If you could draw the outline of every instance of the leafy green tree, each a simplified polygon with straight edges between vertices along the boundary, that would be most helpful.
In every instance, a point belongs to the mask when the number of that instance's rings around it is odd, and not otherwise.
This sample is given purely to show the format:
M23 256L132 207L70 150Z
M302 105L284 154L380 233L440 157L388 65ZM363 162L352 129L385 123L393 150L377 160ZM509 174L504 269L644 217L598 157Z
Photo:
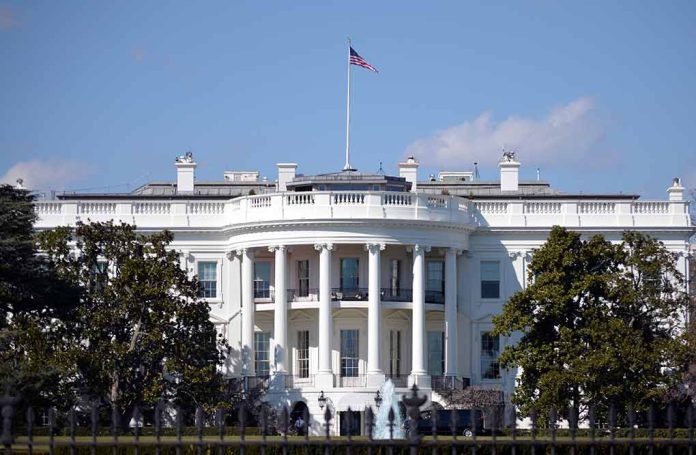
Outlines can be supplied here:
M77 224L76 229L62 228L40 233L40 244L51 264L63 277L79 286L81 293L73 327L76 340L69 354L75 367L74 386L82 396L105 401L116 405L128 416L137 404L154 406L160 399L171 400L184 409L200 405L209 407L216 406L224 394L224 381L218 369L222 364L228 346L209 320L209 305L198 297L199 283L181 268L179 253L169 248L174 235L167 231L148 235L138 234L134 225L107 223Z
M26 190L15 188L9 185L0 185L0 382L7 383L34 405L50 405L64 401L68 393L65 380L66 359L60 355L66 338L65 320L71 317L77 292L70 284L61 279L42 256L37 255L33 227L36 216L33 209L34 197Z
M683 277L675 265L676 259L659 241L637 232L624 232L621 243L613 244L598 235L582 241L580 234L555 226L547 241L534 255L529 267L529 286L511 297L501 314L494 318L495 332L507 336L521 334L519 342L506 348L499 358L503 367L522 370L512 398L524 415L534 408L544 417L551 408L584 410L593 403L601 414L611 405L639 410L662 398L680 380L680 372L686 370L691 343L684 325L688 306Z

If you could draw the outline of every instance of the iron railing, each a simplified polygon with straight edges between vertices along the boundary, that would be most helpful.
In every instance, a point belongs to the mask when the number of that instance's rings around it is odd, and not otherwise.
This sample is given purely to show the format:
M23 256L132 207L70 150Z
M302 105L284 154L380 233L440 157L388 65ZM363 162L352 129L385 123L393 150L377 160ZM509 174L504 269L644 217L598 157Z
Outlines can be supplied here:
M384 302L412 302L413 296L412 289L396 288L381 288L381 300Z
M349 301L368 301L368 288L332 288L331 298L332 300Z
M425 302L428 303L440 304L444 304L445 300L444 292L440 291L430 290L425 290Z
M319 290L316 288L308 288L301 291L298 289L287 289L287 301L290 302L318 301Z
M351 419L346 419L342 427L348 436L332 436L336 412L330 403L323 404L321 418L312 419L305 405L299 414L284 407L277 412L268 407L239 402L231 409L218 409L207 414L200 405L190 415L161 402L148 411L148 420L144 419L144 409L137 407L124 418L116 407L100 406L97 402L59 414L53 409L48 409L48 427L38 426L35 409L24 407L21 399L6 392L0 399L2 434L0 438L5 454L64 453L77 454L153 452L210 454L237 453L302 453L326 453L350 454L357 450L373 453L440 453L449 449L453 453L487 454L506 453L572 454L583 453L603 454L608 453L693 454L696 447L694 432L696 409L693 403L679 406L670 403L663 408L650 407L640 413L629 408L619 414L617 406L601 409L591 406L581 411L577 409L550 410L544 414L531 410L526 417L530 428L518 428L519 417L513 407L431 412L428 419L422 419L422 407L428 399L415 386L401 399L406 411L403 425L398 427L397 405L391 408L385 417L376 417L371 407L365 408L363 424L358 432ZM385 439L375 439L377 428L387 428ZM354 438L349 435L360 432L366 437ZM194 427L186 427L189 421Z

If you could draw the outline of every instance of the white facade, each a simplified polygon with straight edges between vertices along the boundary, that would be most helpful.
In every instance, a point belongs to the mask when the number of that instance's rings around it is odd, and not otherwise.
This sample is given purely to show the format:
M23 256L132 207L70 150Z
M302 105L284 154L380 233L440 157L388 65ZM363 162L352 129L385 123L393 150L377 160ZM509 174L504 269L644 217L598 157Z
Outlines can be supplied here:
M415 382L434 402L443 377L456 378L453 383L496 388L510 394L516 373L496 370L495 355L513 340L489 337L492 316L498 313L508 297L525 286L524 271L535 249L543 244L552 225L561 225L588 235L601 233L611 240L618 240L625 229L639 230L661 239L670 250L681 254L679 268L687 273L688 238L693 231L679 181L670 186L668 201L643 201L631 196L587 196L561 194L540 183L518 182L519 162L501 161L502 183L460 179L435 182L416 181L417 162L412 159L402 164L402 183L412 191L387 191L371 183L365 189L363 180L380 176L351 177L351 173L339 173L322 179L309 191L298 191L294 163L280 164L280 191L257 180L188 185L188 174L178 176L186 182L186 190L162 195L156 185L120 195L79 195L36 203L39 230L86 220L135 223L142 232L170 229L175 235L173 247L183 252L181 264L204 281L212 319L233 348L224 373L231 376L268 376L268 401L292 407L301 400L309 407L315 431L320 411L317 400L322 390L333 411L360 410L373 404L376 392L387 376L392 378L400 391ZM343 191L317 189L346 181L360 189ZM193 160L177 167L189 172ZM335 419L338 433L341 419Z

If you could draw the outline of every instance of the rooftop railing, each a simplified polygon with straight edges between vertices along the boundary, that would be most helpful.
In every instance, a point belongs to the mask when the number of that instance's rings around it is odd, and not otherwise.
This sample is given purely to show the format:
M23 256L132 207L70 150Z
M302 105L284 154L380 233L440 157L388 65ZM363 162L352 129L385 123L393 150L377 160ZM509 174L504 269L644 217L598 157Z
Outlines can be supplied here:
M40 228L74 224L78 221L120 221L137 225L144 228L201 227L219 227L250 223L336 219L382 219L448 223L476 227L548 227L556 224L571 227L621 227L662 226L689 227L688 201L641 201L625 199L569 200L539 200L509 199L471 201L457 196L418 193L366 192L339 192L277 193L247 196L225 201L185 200L93 200L37 201L34 208L39 217L36 226Z

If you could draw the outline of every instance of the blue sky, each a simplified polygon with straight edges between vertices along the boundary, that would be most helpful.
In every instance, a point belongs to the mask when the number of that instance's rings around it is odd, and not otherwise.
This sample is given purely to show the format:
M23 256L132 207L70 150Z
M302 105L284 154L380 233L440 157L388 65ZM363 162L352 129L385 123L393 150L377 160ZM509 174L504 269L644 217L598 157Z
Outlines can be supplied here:
M255 169L274 180L276 162L298 161L301 173L330 172L342 168L345 136L346 39L349 35L357 52L381 70L378 75L354 66L351 142L354 167L375 172L382 160L387 171L396 173L396 163L411 152L422 164L420 178L439 170L470 170L478 160L482 178L496 178L501 147L516 150L522 163L522 178L533 179L539 166L543 178L564 191L640 193L649 198L663 198L672 177L680 175L691 189L696 185L696 1L643 2L631 1L360 2L331 1L313 2L139 2L33 2L0 0L0 177L13 182L20 175L36 189L93 189L97 191L124 191L148 180L173 180L173 158L191 149L197 158L199 179L221 179L224 170Z

